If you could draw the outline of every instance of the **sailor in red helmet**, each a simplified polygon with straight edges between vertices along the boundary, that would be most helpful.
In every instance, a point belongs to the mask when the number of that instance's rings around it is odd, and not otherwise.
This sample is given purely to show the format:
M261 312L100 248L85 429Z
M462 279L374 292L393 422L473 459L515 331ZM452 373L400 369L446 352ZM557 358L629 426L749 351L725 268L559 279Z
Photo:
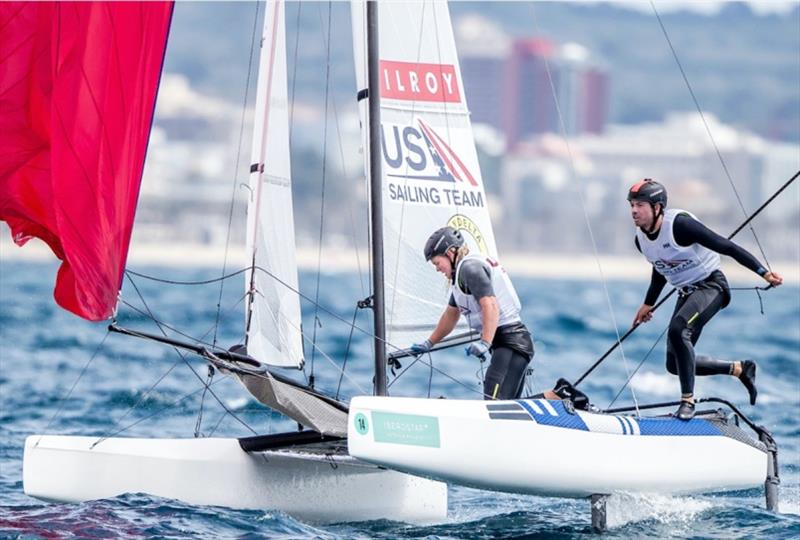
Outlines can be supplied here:
M688 420L694 416L694 376L725 374L738 377L748 391L751 405L756 403L756 364L750 360L729 362L695 354L694 347L706 323L720 310L727 306L730 300L730 290L726 279L720 268L720 254L729 256L774 286L782 284L781 276L765 268L752 254L706 227L691 213L678 209L667 209L667 192L663 185L650 179L644 179L631 187L628 192L632 219L636 226L635 243L637 248L653 266L650 285L643 303L634 317L634 325L649 321L652 315L651 311L666 282L678 289L679 294L668 330L666 368L671 373L679 376L681 387L681 403L676 413L677 418Z

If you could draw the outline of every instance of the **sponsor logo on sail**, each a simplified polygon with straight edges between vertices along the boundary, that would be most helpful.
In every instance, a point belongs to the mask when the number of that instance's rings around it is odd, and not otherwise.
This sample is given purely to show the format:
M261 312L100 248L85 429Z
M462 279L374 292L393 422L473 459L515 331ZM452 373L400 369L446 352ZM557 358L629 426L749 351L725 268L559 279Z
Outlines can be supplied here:
M381 97L391 99L414 101L453 103L461 102L461 98L455 66L451 64L437 64L380 60Z
M453 141L460 142L458 138L466 136L461 132L453 131L447 141L431 126L418 117L411 125L382 124L382 149L386 171L388 195L391 201L424 204L482 208L486 206L485 196L479 182L480 176L474 173L454 149ZM464 138L462 145L473 142Z
M462 214L456 214L447 220L447 225L467 234L474 242L481 254L488 255L489 253L485 238L480 229L470 218Z

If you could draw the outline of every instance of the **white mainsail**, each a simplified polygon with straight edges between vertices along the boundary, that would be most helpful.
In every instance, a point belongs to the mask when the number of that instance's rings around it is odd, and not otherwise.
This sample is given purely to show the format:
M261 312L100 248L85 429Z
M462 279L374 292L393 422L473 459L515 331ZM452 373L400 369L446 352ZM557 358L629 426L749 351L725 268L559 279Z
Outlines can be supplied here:
M448 8L445 0L414 2L381 2L379 13L379 49L381 90L383 226L387 340L390 345L401 347L426 338L434 327L448 299L447 284L423 258L422 249L430 233L442 226L451 225L463 233L472 252L496 258L497 252L467 106ZM352 0L352 13L356 72L359 91L367 87L366 56L365 1ZM367 107L364 99L360 107L362 126L366 126Z
M247 262L255 267L246 273L246 287L250 295L247 318L247 354L266 364L287 367L302 367L303 361L300 301L299 303L291 182L285 38L285 5L283 1L267 0L263 29L254 126L247 225Z

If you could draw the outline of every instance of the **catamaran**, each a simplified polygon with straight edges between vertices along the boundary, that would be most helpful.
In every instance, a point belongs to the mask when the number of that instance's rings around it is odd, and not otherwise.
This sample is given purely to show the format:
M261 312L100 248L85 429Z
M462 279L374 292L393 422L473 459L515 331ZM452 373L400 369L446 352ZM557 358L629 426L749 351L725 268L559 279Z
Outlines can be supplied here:
M246 344L227 350L112 325L114 331L182 348L201 356L220 371L238 379L258 401L304 425L304 431L242 438L144 439L31 435L26 441L23 474L25 493L47 500L82 501L138 491L200 504L279 509L302 519L321 522L387 518L405 521L437 521L446 516L448 482L492 490L565 497L594 497L593 518L602 529L602 498L615 491L680 493L766 486L768 507L777 508L777 448L770 434L737 411L710 410L687 422L668 416L645 417L627 410L577 411L571 402L528 399L505 401L431 399L387 396L386 365L412 353L392 345L424 340L433 328L446 301L441 284L419 253L429 232L446 224L461 230L473 252L498 258L446 1L351 3L357 88L369 185L373 291L361 304L374 312L374 396L356 396L347 405L277 372L276 367L302 368L304 356L295 255L289 153L284 1L267 0L263 32L247 215ZM120 226L124 243L102 284L105 303L91 313L96 320L110 317L119 288L133 216L132 197L122 202L130 219ZM170 6L146 3L136 8L158 19L148 33L162 46L153 50L148 64L160 68ZM462 327L438 348L466 343L476 337ZM77 297L86 297L84 279L97 274L83 268L76 280ZM140 108L152 111L157 75L150 74L151 92ZM65 249L55 249L68 269L76 267L76 258ZM19 226L14 238L21 242L37 231ZM151 118L145 115L137 133L146 140ZM141 165L130 170L136 193ZM54 238L51 246L64 247L66 236ZM755 431L753 438L740 427L740 420ZM674 455L692 455L676 464Z
M247 218L247 259L251 261L245 281L248 298L246 315L247 343L231 352L112 326L112 330L194 351L218 369L237 378L252 396L308 428L304 431L243 438L150 439L33 435L26 440L23 469L24 491L43 500L77 502L139 492L200 504L245 508L276 509L313 523L384 519L418 522L440 521L447 516L447 485L353 459L346 449L347 406L264 367L298 368L304 363L292 210L285 38L285 2L266 2L258 83ZM21 197L8 203L13 208L2 213L20 244L35 235L46 240L63 261L55 296L61 305L93 321L111 316L122 276L172 8L171 3L113 4L5 4L1 9L4 32L17 52L4 83L21 82L53 44L58 56L47 59L61 70L50 80L33 82L34 89L54 99L53 115L62 114L60 99L93 98L102 103L74 110L114 121L116 132L105 134L95 123L88 141L82 138L80 117L75 119L76 128L52 139L52 158L62 148L83 141L75 160L85 167L95 193L83 186L70 191L84 176L72 168L50 169L49 153L40 156L52 178L42 178L42 184L54 187L45 206L55 217L35 215L34 203ZM30 183L30 165L21 160L7 182ZM105 152L125 165L123 158L133 156L128 171L109 170ZM87 69L87 63L100 69L88 73L84 84L70 86L69 78ZM38 102L22 92L14 105L29 111ZM74 238L60 220L81 223L81 238ZM20 132L35 130L21 119ZM125 29L124 35L110 35L112 27Z

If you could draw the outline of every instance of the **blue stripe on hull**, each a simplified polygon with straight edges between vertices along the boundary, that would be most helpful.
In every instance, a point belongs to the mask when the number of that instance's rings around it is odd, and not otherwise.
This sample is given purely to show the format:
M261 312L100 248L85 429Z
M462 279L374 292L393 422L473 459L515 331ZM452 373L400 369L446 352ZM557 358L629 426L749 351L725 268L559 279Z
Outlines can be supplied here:
M492 419L523 420L523 410L538 424L577 430L602 433L620 434L626 436L723 436L722 432L710 421L698 418L684 421L674 417L642 417L638 418L582 412L579 414L567 411L560 400L525 400L517 400L512 402L487 404L487 411ZM608 431L608 426L604 429L591 421L591 417L615 418L622 432ZM551 413L544 405L546 403L556 414ZM590 429L586 422L595 426L594 430ZM581 415L587 418L585 423Z
M524 407L535 421L539 424L578 430L588 431L588 428L581 418L576 414L568 413L560 400L548 400L549 405L555 410L557 414L553 415L547 412L541 414L536 412L530 404L524 400L518 400L517 403Z
M697 418L686 421L675 418L640 418L638 422L641 435L646 436L722 436L721 431L709 421Z

